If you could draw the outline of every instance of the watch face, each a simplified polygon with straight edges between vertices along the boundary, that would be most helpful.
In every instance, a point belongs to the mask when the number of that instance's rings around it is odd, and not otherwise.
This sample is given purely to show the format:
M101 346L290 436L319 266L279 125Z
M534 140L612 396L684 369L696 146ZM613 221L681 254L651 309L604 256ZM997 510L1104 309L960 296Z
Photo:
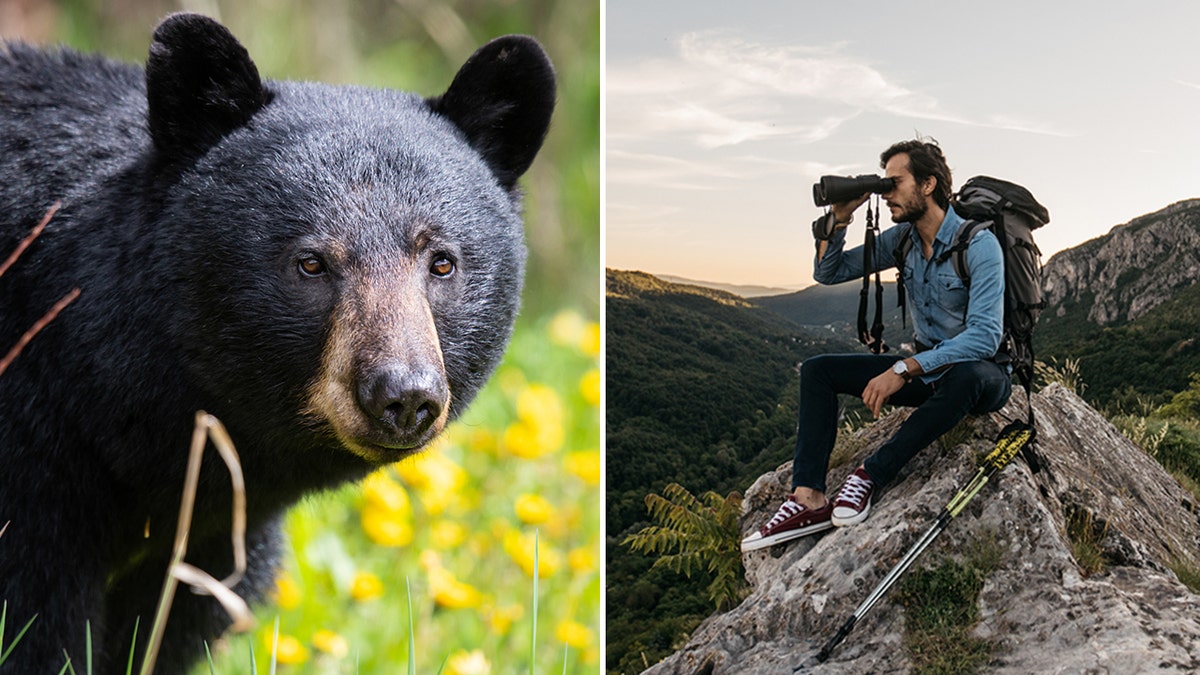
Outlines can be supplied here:
M901 375L907 374L908 370L906 363L903 361L898 361L893 365L893 370L896 374Z

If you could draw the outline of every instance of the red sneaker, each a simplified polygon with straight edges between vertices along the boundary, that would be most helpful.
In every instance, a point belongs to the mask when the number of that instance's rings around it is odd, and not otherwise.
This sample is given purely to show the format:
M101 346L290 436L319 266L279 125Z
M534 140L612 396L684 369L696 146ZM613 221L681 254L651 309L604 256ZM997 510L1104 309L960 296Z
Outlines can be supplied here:
M832 511L831 520L833 525L840 527L857 524L865 520L869 514L874 484L863 468L859 467L847 477L832 504Z
M789 495L774 516L758 531L746 537L740 545L743 552L756 550L832 528L831 516L832 508L828 503L820 509L809 509L796 502L794 496Z

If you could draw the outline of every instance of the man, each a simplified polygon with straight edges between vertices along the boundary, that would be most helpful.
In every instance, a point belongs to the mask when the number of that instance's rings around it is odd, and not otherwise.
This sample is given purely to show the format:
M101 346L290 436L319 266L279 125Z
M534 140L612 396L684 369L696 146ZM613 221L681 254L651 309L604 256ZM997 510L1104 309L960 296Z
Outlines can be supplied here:
M993 360L1001 341L1003 320L1004 270L1000 245L992 233L984 229L970 241L965 257L972 276L968 287L954 270L952 258L938 263L938 256L953 246L963 219L951 208L952 175L939 147L933 142L913 140L896 143L881 154L881 167L896 184L882 196L896 225L879 234L872 267L884 269L896 266L892 253L903 235L913 238L903 270L919 352L910 358L887 354L821 355L802 364L799 427L793 465L793 492L763 528L742 541L742 551L755 550L835 527L858 524L868 517L872 495L890 482L914 455L956 425L966 414L996 411L1006 403L1012 390L1008 369ZM826 497L825 478L837 431L839 393L859 395L876 418L885 402L917 408L890 439L850 474L833 500ZM869 194L856 199L832 205L831 216L836 224L828 241L818 241L814 278L825 285L863 277L863 247L844 250L846 227Z

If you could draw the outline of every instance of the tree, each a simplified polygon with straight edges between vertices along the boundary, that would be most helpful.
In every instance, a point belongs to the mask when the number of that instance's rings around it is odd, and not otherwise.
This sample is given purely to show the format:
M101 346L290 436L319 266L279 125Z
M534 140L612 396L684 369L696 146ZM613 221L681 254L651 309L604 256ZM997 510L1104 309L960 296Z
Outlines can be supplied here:
M664 487L662 495L647 494L645 500L651 519L656 523L626 537L622 543L639 552L662 555L654 563L653 568L664 567L677 573L682 572L690 578L694 572L705 570L713 577L708 589L709 598L720 611L728 610L744 597L748 588L745 583L740 554L740 534L738 522L742 498L736 491L724 497L713 491L708 491L697 497L676 482Z

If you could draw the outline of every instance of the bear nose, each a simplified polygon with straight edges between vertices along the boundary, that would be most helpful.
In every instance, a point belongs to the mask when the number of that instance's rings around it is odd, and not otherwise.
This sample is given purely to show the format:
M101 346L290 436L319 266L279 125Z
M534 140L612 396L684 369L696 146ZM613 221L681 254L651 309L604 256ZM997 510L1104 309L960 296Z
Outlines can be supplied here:
M387 432L395 434L405 442L415 442L430 428L441 415L446 397L445 380L440 374L427 370L411 370L403 368L394 367L383 369L361 381L358 390L359 405L365 413L380 424Z

